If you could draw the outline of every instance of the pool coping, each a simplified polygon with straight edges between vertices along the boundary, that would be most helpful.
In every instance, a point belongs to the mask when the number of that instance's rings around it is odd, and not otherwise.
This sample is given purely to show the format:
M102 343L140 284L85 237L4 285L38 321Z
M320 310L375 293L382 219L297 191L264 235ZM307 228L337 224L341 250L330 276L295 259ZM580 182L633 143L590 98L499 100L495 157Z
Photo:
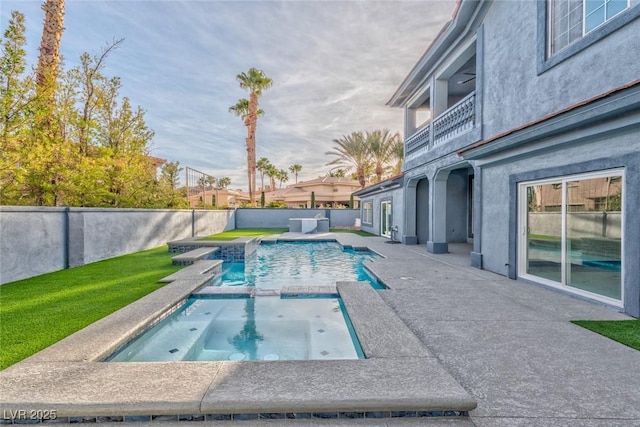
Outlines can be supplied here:
M337 286L367 359L358 360L245 362L100 362L106 357L154 322L170 313L190 295L214 277L210 270L203 272L197 263L184 269L193 269L193 275L185 273L177 280L28 358L0 372L0 394L5 415L10 411L54 411L57 417L76 417L92 419L99 417L157 417L162 416L213 419L235 414L312 414L321 413L393 415L405 411L420 413L466 415L477 403L457 382L367 282L338 282Z

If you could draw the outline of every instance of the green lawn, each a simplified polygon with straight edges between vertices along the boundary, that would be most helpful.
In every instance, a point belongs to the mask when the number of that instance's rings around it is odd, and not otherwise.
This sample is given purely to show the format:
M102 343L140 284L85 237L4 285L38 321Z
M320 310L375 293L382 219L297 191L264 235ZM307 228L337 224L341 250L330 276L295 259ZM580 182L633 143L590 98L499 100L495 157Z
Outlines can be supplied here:
M640 350L640 319L638 320L606 321L588 321L584 320L571 322L614 340L637 350Z
M0 369L4 369L142 297L163 286L157 281L181 268L170 263L172 255L164 246L158 248L85 265L14 282L0 286Z
M257 236L266 235L281 234L289 231L287 228L248 228L246 229L236 229L219 233L202 238L199 240L211 240L226 241L233 240L239 237L246 236Z
M242 236L255 236L280 234L288 232L288 228L249 228L245 229L236 229L229 231L227 231L201 238L200 240L208 240L227 241L235 239ZM360 230L338 229L331 229L330 232L339 233L354 233L363 236L369 237L375 235Z

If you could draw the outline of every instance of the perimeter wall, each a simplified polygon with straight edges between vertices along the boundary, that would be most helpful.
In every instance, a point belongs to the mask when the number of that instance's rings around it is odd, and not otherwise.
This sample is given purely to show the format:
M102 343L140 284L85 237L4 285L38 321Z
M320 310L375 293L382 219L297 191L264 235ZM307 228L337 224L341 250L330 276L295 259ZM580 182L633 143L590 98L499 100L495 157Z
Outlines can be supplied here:
M0 284L6 283L42 274L160 246L170 241L200 235L209 235L234 228L234 210L211 211L128 209L71 208L19 207L0 206Z
M356 209L248 209L226 210L161 210L137 209L69 208L0 206L0 285L18 280L160 246L170 241L199 236L204 236L238 228L288 228L288 218L311 218L317 215L330 219L330 227L341 228L353 227L360 211Z

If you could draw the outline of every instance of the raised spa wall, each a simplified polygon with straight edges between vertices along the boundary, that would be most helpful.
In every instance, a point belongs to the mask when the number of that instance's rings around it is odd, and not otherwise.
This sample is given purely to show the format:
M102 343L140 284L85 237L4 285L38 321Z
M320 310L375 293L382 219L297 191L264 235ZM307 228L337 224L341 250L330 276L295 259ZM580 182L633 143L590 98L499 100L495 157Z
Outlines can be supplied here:
M209 259L215 259L227 262L242 262L254 255L260 243L260 238L254 237L241 237L231 241L216 241L202 240L186 239L170 242L168 241L169 253L185 253L200 248L205 247L218 248L218 250L211 253Z

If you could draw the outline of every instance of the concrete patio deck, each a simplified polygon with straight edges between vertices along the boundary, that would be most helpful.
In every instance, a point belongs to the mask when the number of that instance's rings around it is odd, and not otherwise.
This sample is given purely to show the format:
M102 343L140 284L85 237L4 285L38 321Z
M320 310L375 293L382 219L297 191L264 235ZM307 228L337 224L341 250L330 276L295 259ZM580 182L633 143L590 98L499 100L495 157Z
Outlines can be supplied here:
M226 411L275 412L296 410L308 412L355 410L354 399L368 411L374 411L381 402L400 402L397 411L444 399L471 410L468 417L434 418L337 419L218 421L199 421L196 425L254 425L409 426L640 426L640 353L568 322L574 319L630 319L617 311L548 289L516 281L470 267L466 245L450 245L450 254L428 255L424 247L385 244L386 239L338 233L303 236L317 239L336 238L343 246L368 247L385 257L366 265L389 289L372 294L363 288L349 288L354 309L373 327L360 333L369 334L378 357L362 361L243 362L115 363L94 362L112 345L88 346L93 332L85 330L0 373L0 403L6 419L7 411L25 408L54 409L75 415L112 415L119 410L122 415L229 413ZM96 323L113 340L123 331L145 322L120 313ZM180 299L200 285L193 279L187 287L171 284L164 287L173 300ZM373 384L381 400L372 399L371 390L359 390L366 383ZM391 324L380 341L374 329ZM388 320L376 324L375 315L382 311ZM157 311L157 303L133 303ZM163 421L161 425L184 425L184 421ZM406 347L393 340L406 337ZM159 425L142 422L134 426ZM404 349L408 354L393 354Z

